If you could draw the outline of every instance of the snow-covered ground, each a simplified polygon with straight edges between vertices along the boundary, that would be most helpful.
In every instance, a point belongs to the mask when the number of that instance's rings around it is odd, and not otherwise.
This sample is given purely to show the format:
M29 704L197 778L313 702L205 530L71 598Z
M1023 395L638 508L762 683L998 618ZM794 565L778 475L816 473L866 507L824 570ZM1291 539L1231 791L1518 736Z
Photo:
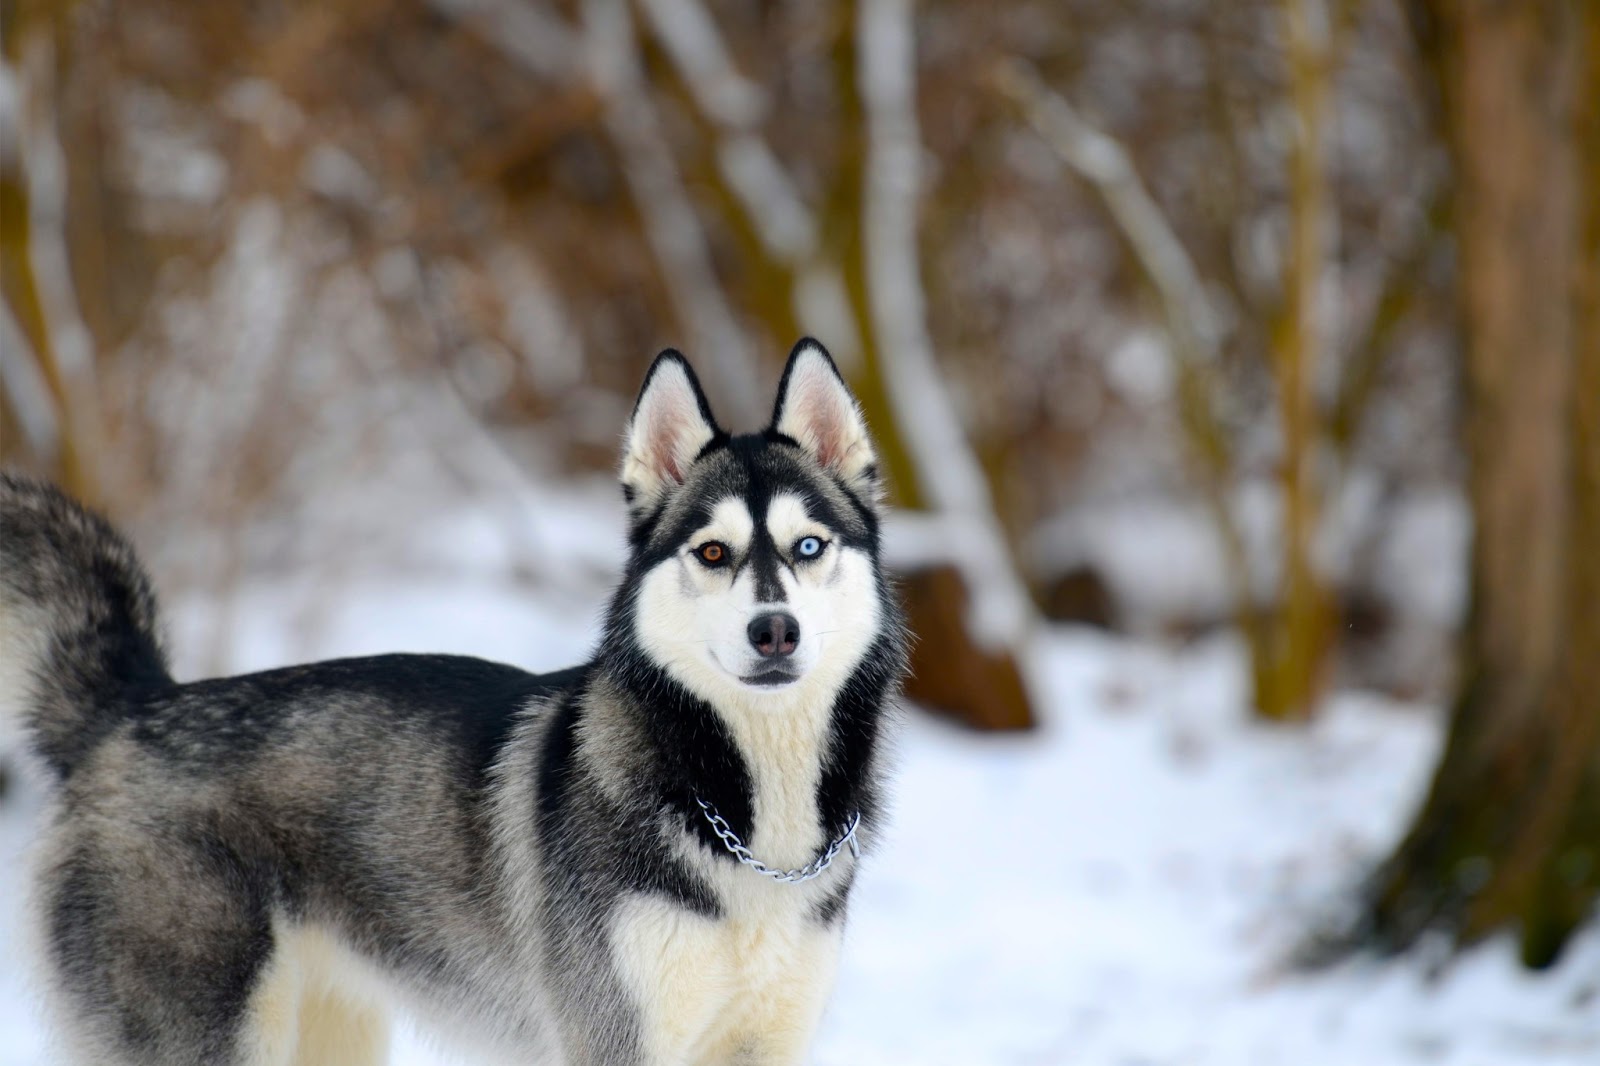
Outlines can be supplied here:
M893 833L862 876L852 907L840 983L815 1055L826 1066L1012 1066L1061 1063L1076 1066L1504 1066L1600 1063L1600 935L1585 936L1555 972L1534 978L1516 969L1508 943L1492 943L1430 976L1427 961L1355 962L1312 978L1285 971L1281 956L1399 832L1426 779L1439 742L1439 717L1430 710L1341 695L1309 730L1270 728L1247 720L1238 650L1226 640L1173 652L1084 631L1054 630L1039 638L1033 670L1049 711L1048 727L1034 737L978 738L912 714L901 738ZM229 611L228 668L249 669L307 657L401 650L464 651L540 669L576 661L593 637L601 590L541 592L509 580L502 565L356 575L332 587L281 582L246 588ZM56 1061L39 1022L21 944L21 858L40 799L29 785L0 809L0 1066L39 1066ZM218 625L213 607L176 605L173 640L180 653ZM430 1066L458 1062L410 1031L396 1046L396 1064ZM475 559L493 558L493 547L456 529L447 538L472 540ZM576 536L591 538L597 525L578 524Z

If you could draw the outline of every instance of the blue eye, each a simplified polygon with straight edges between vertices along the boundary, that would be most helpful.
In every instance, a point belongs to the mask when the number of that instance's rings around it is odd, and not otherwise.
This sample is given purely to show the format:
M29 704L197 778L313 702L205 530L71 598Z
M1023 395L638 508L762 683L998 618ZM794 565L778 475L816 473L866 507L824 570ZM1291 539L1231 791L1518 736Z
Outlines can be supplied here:
M816 557L821 553L826 544L818 538L811 535L798 541L794 548L794 552L797 557L807 559Z

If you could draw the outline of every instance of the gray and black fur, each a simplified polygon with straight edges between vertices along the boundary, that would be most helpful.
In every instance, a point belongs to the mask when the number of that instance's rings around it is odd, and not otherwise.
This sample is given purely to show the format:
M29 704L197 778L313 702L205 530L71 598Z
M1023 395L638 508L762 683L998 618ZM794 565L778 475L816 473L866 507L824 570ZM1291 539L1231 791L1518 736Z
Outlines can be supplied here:
M711 830L696 801L707 800L747 842L762 838L752 760L716 700L682 682L639 636L640 587L653 568L671 568L716 501L736 496L759 519L775 492L796 496L845 551L869 558L882 621L831 698L814 793L816 839L826 840L858 810L865 841L880 823L880 736L905 663L905 631L880 568L876 468L839 466L829 454L783 433L785 388L767 431L733 436L716 427L688 365L668 352L651 369L686 376L711 435L687 465L668 463L666 485L630 484L630 557L590 662L544 676L462 656L394 655L335 661L181 684L169 672L152 588L128 543L108 524L45 484L0 474L0 713L21 714L56 793L41 845L36 905L55 1014L72 1061L114 1064L267 1064L355 1060L355 1034L377 1027L364 1055L382 1056L379 992L507 1061L618 1064L706 1061L799 1061L802 1054L759 1030L681 1039L662 1035L663 1023L699 1006L670 989L652 990L626 946L664 935L689 958L740 922L792 922L793 937L836 936L856 869L848 855L806 885L772 884L739 865ZM757 575L759 601L779 601L799 566L758 531L737 564ZM803 341L790 361L820 358L838 379L821 346Z

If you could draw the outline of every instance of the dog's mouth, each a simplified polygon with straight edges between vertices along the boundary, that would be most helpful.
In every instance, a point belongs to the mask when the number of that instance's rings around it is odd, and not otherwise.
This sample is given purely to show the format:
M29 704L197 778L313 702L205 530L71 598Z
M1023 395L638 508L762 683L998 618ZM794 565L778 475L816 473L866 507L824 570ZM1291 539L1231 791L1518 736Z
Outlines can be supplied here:
M759 673L739 678L743 683L754 687L765 688L771 688L780 687L791 683L798 679L798 674L790 671L777 669L770 669Z
M722 661L714 647L710 651L711 661L728 676L751 688L769 690L783 688L799 680L804 671L790 661L781 666L769 663L742 663L746 667L758 667L753 673L742 674L723 665Z

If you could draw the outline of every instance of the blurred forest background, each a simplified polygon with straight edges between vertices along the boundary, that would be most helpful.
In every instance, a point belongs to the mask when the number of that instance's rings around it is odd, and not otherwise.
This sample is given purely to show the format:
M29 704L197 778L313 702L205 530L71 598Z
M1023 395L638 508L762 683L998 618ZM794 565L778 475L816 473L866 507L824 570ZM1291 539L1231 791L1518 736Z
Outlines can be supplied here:
M1592 907L1600 877L1600 261L1600 5L1582 0L1024 0L1004 4L878 0L368 0L255 2L3 0L0 90L0 463L45 472L131 526L165 585L222 600L247 575L360 570L405 560L410 515L514 495L518 483L605 475L646 362L669 344L691 356L725 425L756 426L789 344L806 332L830 346L864 402L901 509L890 543L922 640L911 694L980 728L1024 728L1050 713L1030 700L1025 641L1046 621L1085 623L1163 641L1233 628L1247 649L1253 705L1268 719L1305 720L1334 687L1453 704L1456 727L1432 795L1411 835L1375 879L1361 938L1398 948L1441 926L1467 942L1504 925L1520 930L1527 962L1546 964ZM517 571L532 586L586 563L529 553Z

